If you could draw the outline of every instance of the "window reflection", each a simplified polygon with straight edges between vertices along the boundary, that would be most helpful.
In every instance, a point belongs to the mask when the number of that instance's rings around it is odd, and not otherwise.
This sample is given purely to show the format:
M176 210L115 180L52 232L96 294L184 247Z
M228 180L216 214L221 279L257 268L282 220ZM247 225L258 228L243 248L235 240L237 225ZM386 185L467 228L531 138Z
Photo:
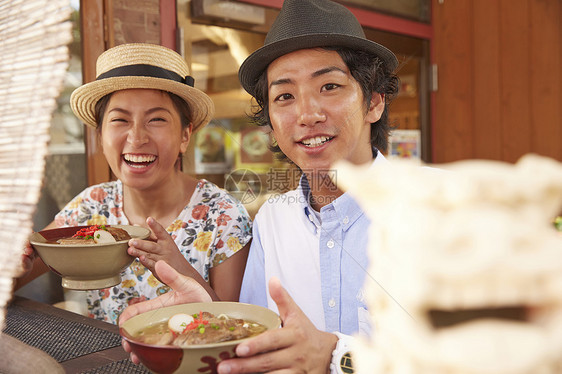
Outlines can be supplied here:
M182 8L182 2L178 2L178 25L181 30L180 50L190 64L196 87L203 90L212 98L216 109L214 118L211 123L196 134L190 145L193 149L187 161L193 165L183 170L194 171L199 178L205 178L227 189L236 196L248 192L242 185L255 186L258 179L265 186L269 170L276 167L288 168L275 159L268 148L269 136L265 129L259 128L250 122L248 115L251 111L251 97L241 86L238 79L239 67L249 54L263 45L266 32L256 32L209 24L201 24L189 17L181 16L183 10L189 13L189 7ZM252 216L270 191L263 190L261 194L254 188L248 188L255 193L255 198L245 199L248 210ZM252 181L239 181L240 178L249 178L250 174ZM232 182L236 179L236 183L225 183L226 179ZM240 187L240 191L231 189Z

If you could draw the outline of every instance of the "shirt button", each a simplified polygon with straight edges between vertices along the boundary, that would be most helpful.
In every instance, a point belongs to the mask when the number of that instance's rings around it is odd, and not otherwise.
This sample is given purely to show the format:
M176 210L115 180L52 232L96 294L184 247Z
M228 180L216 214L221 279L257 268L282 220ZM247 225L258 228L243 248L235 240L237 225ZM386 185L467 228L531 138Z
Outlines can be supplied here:
M330 299L328 303L329 307L333 308L334 307L336 306L336 303L334 299L332 299L334 298Z
M326 243L327 247L331 249L332 248L333 248L335 243L334 242L331 238L327 243L327 245Z
M346 216L343 220L343 224L348 224L349 222L349 218Z
M309 215L308 217L311 222L315 221L314 220L312 215Z

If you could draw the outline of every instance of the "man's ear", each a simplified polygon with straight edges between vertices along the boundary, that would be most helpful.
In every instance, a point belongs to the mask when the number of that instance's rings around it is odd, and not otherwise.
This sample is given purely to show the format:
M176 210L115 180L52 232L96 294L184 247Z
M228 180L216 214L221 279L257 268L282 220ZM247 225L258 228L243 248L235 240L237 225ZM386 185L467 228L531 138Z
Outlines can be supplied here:
M366 122L371 123L377 122L381 117L384 111L385 107L385 95L380 93L374 92L371 99L367 113L366 118Z
M181 133L181 138L182 138L180 146L180 151L181 153L185 153L188 147L191 138L193 126L191 122L188 127L182 128Z

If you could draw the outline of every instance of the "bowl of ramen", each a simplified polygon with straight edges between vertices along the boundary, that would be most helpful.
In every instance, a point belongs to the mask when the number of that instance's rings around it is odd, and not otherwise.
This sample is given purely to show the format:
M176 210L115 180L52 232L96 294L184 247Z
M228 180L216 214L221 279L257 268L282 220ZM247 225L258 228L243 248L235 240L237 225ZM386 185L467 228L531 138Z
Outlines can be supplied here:
M128 240L132 238L146 239L151 234L149 230L140 226L117 225L93 225L91 226L76 226L45 230L33 233L29 239L30 243L50 270L62 277L62 286L68 289L86 290L107 288L121 283L121 272L133 262L134 258L127 253Z
M170 306L140 314L129 319L120 325L120 334L130 345L132 350L146 367L154 373L205 373L209 374L217 373L217 366L220 361L235 357L235 347L241 342L269 330L279 328L281 323L279 316L274 312L266 308L249 304L233 302L210 302L208 303L194 303Z

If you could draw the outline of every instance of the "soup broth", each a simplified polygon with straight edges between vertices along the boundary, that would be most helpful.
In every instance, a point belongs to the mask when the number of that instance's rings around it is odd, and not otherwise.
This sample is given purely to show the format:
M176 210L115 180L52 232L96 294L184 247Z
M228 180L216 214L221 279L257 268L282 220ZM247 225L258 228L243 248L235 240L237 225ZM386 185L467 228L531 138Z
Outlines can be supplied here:
M132 238L127 231L121 228L116 227L112 227L108 225L92 225L92 226L76 228L73 232L61 237L49 238L46 243L50 244L71 245L96 244L112 243L117 241L128 240Z
M245 338L257 335L265 331L266 327L258 323L241 319L232 318L223 314L216 316L207 312L203 312L198 314L193 315L193 322L186 324L181 331L175 331L170 328L169 320L149 326L141 330L135 337L138 341L155 345L186 347L191 345L208 344Z

